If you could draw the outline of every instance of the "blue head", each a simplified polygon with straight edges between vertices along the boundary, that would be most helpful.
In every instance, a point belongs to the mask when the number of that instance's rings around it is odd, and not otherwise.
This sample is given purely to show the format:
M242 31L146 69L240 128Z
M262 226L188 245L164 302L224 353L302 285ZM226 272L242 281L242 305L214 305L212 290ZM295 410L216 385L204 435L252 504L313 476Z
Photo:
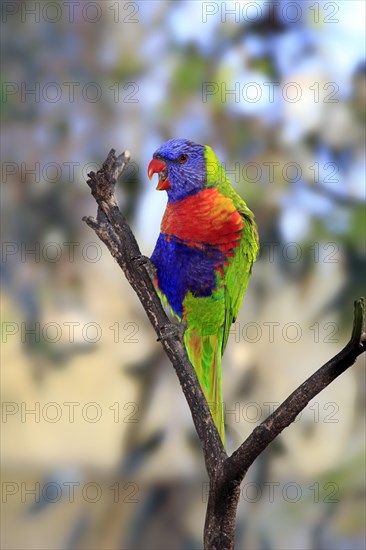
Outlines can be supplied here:
M206 185L206 165L204 155L205 147L185 139L173 139L166 142L158 149L154 152L153 159L149 164L148 173L150 179L154 173L159 173L159 181L157 189L162 190L167 190L168 198L169 202L174 202L195 194L204 189Z

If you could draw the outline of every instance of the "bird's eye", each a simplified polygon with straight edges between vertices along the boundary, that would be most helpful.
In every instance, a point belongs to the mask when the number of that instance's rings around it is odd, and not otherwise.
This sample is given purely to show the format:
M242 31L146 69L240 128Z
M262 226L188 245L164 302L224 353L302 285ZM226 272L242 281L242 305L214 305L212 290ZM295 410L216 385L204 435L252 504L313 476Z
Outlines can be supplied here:
M188 155L184 154L181 154L178 159L178 162L182 164L183 163L187 162L188 160Z

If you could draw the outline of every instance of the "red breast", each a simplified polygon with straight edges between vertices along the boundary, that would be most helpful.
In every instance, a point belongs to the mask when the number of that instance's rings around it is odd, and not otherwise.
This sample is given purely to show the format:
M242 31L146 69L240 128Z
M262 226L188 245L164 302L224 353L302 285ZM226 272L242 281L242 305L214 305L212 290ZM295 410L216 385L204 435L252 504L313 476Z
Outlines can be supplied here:
M238 246L244 224L243 218L236 209L231 199L222 195L215 189L206 189L195 195L174 203L168 203L161 225L161 232L166 235L170 235L185 241L191 246L201 248L206 243L227 253Z

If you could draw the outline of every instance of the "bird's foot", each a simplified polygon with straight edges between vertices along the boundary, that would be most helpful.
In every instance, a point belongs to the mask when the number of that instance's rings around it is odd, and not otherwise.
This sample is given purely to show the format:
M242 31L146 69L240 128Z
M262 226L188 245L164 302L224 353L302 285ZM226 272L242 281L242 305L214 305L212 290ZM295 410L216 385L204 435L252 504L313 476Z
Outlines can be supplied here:
M155 276L155 270L154 266L151 261L148 257L140 254L141 255L136 256L132 258L132 261L137 268L144 267L148 273L151 279L153 280Z
M146 256L139 254L141 255L136 256L131 258L132 262L138 267L151 263L149 258Z
M173 323L160 327L160 335L157 339L157 341L162 341L167 339L176 337L179 338L183 338L184 333L186 328L186 323L181 323L177 324L173 324Z

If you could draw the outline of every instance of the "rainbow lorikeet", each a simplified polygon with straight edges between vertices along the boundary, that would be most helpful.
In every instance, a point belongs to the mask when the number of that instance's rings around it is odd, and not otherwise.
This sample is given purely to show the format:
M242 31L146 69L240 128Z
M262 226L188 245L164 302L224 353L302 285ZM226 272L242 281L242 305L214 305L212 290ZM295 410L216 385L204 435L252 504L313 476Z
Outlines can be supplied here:
M168 201L161 225L161 231L151 258L155 271L155 282L157 290L164 304L168 305L175 316L186 323L184 341L190 361L194 367L203 392L209 404L214 421L223 443L225 439L222 391L221 360L228 338L231 324L235 321L246 290L253 263L258 253L258 239L254 216L243 200L234 190L219 161L211 148L185 139L172 139L163 144L154 154L148 168L149 179L157 172L159 176L157 190L167 190Z

